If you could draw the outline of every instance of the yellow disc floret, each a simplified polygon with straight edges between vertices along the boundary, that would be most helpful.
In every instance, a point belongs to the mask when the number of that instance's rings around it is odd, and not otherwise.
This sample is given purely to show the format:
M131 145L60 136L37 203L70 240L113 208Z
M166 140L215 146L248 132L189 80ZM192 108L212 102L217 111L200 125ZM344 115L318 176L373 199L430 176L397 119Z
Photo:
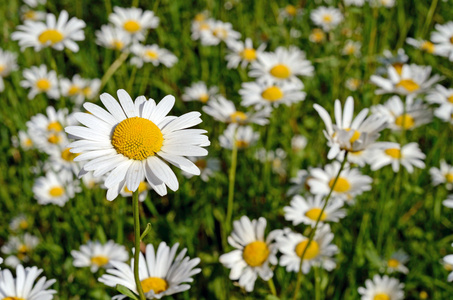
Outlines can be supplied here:
M279 87L275 86L271 86L263 91L261 95L262 97L263 98L268 101L273 102L280 100L283 96L284 95L282 90Z
M411 79L402 79L397 85L396 83L396 87L399 87L404 89L408 92L411 93L416 91L420 89L420 87L416 82Z
M167 290L168 289L168 285L167 281L161 278L157 277L150 277L141 281L141 285L144 293L149 293L152 289L156 295Z
M409 114L404 114L399 116L395 119L395 123L396 125L405 129L410 129L415 125L415 121L413 117Z
M340 177L339 177L333 189L335 192L342 193L349 191L351 187L349 182L346 178ZM329 182L328 184L331 189L334 183L335 179L336 178L332 178Z
M78 156L78 155L79 154L70 152L70 148L66 148L61 152L61 156L63 160L70 162L74 161L74 158Z
M389 300L391 299L387 294L383 293L378 293L377 295L376 293L373 299L374 300Z
M47 79L43 78L36 81L36 86L39 90L44 91L46 91L50 89L51 85L50 81Z
M291 70L286 65L282 64L278 64L276 65L270 69L270 73L271 75L280 79L285 79L291 76Z
M386 154L391 157L395 159L399 159L401 157L401 153L400 149L396 148L389 148L384 151L385 153Z
M321 213L321 209L319 208L313 208L309 210L304 215L312 220L317 221L318 219L320 217L320 222L325 220L327 216L325 212L322 212L322 215Z
M247 120L247 116L244 112L238 111L236 111L230 115L230 119L231 123L242 123Z
M317 242L313 240L311 241L310 245L306 251L305 250L307 248L308 243L308 239L297 244L295 251L298 256L301 257L304 251L305 251L304 258L302 259L307 260L309 260L314 258L318 256L320 252L319 246Z
M105 265L109 262L109 258L105 256L101 255L97 256L95 256L91 258L91 263L100 267Z
M267 259L270 253L266 243L262 241L255 241L251 243L250 243L244 248L243 253L243 258L248 265L254 267L261 266Z
M242 58L248 61L253 61L255 60L257 56L256 55L256 50L252 48L245 48L240 54Z
M135 33L141 29L141 27L139 23L137 21L133 20L129 20L124 23L123 28L127 31L131 33Z
M53 197L59 197L63 195L65 191L63 187L61 186L55 186L53 187L49 190L49 194Z
M62 41L64 38L63 34L59 31L54 29L48 29L44 31L39 35L38 39L41 44L47 44L49 41L52 45Z
M394 268L398 267L400 263L399 262L397 259L389 259L387 263L388 267L393 268Z
M1 300L25 300L24 298L13 296L8 296L10 297L6 297Z

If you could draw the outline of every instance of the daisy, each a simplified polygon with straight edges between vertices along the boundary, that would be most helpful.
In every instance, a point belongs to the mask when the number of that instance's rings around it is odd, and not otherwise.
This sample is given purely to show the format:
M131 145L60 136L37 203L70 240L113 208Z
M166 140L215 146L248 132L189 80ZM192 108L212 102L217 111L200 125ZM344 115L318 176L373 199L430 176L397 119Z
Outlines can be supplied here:
M187 87L184 88L184 92L181 98L182 98L183 101L199 101L203 103L207 103L210 102L209 100L217 98L220 95L218 94L219 90L217 86L213 86L208 88L205 83L200 81L200 82L193 83L191 86Z
M437 30L431 33L431 40L435 45L436 48L444 55L448 57L450 61L453 61L453 43L452 39L453 35L453 22L451 21L443 25L439 24L435 24L435 29Z
M408 263L409 257L403 250L399 250L393 253L388 261L386 261L387 270L389 273L396 272L400 272L406 275L409 271L407 267L403 264Z
M347 161L348 163L357 165L361 167L363 167L368 163L370 155L372 155L372 152L376 144L372 145L366 149L359 151L352 152L348 152ZM337 157L338 161L343 161L344 159L344 153L340 153Z
M190 285L185 283L193 282L192 276L201 272L201 268L194 268L201 262L199 258L191 259L185 256L187 249L184 248L176 257L177 248L180 245L177 243L170 248L165 242L161 242L156 252L155 251L153 245L147 245L145 257L140 251L139 268L139 276L143 290L147 299L161 299L162 297L185 291L190 289ZM130 266L124 263L115 261L111 261L113 268L107 269L106 273L99 278L99 281L108 286L114 287L119 283L138 295L134 278L134 264L132 259ZM111 299L125 299L126 295L117 295Z
M428 92L426 99L429 103L435 104L439 104L440 105L439 110L450 110L453 106L453 88L447 88L441 85L436 85L436 87Z
M256 61L252 62L249 76L280 82L284 81L296 82L301 84L301 80L295 76L313 76L314 68L310 61L306 59L305 52L294 46L288 47L290 48L279 47L273 52L263 52L258 56Z
M421 169L425 168L425 164L422 160L426 157L424 153L421 152L417 143L411 143L407 144L402 147L399 143L386 142L382 142L378 144L378 148L374 150L372 155L370 155L369 163L373 171L377 170L387 165L391 164L394 172L398 172L401 165L405 167L410 174L414 171L414 166Z
M304 150L307 145L308 141L306 137L302 135L294 135L291 140L291 148L293 152L298 153Z
M100 268L112 268L112 262L124 262L128 260L129 256L124 246L122 245L116 244L113 240L109 240L107 243L103 244L97 241L96 242L88 241L87 244L80 246L80 251L72 250L71 254L74 259L73 264L76 267L90 267L91 272L96 272Z
M269 118L272 111L271 107L267 106L255 112L250 112L240 111L236 110L236 106L232 101L228 100L222 96L218 96L218 97L210 101L204 106L202 108L203 111L218 121L226 123L233 123L241 125L252 124L265 125L269 123Z
M241 37L241 34L232 28L232 24L228 22L224 22L210 19L208 23L209 30L205 30L201 31L200 39L203 45L211 46L218 45L221 41L225 42L228 46L233 43L237 43L239 38Z
M62 10L57 20L55 15L49 13L46 17L46 22L26 21L25 20L24 25L18 25L18 31L13 32L11 36L12 40L18 40L22 52L25 48L34 47L34 51L39 51L44 48L49 46L57 50L61 51L66 48L73 52L78 52L79 47L75 41L82 41L86 38L82 29L86 26L85 22L74 17L68 21L68 13L64 10Z
M139 194L139 201L141 202L145 201L147 196L148 196L148 192L151 188L151 187L146 181L142 181L139 185L137 190ZM120 195L124 197L131 197L133 196L133 192L128 189L125 183L124 182L124 186L121 188L122 187L118 187L118 190L120 190Z
M18 69L17 60L17 54L9 51L4 50L0 48L0 92L4 92L4 83L3 78L8 76L11 72L16 70Z
M343 20L343 16L339 9L331 7L326 7L322 6L315 9L311 12L310 17L314 24L323 28L324 31L329 31L336 28Z
M191 39L195 41L200 39L202 35L207 35L210 30L211 32L211 28L212 24L216 21L212 19L208 19L208 13L200 13L195 16L195 17L192 22L191 27Z
M48 0L23 0L24 3L30 7L33 7L34 8L38 6L39 5L45 5L47 1Z
M283 209L285 213L285 220L292 221L293 225L296 226L302 223L309 225L314 226L319 218L320 222L337 222L346 216L346 211L342 209L344 202L340 199L332 198L328 203L325 210L320 214L325 203L324 196L320 195L312 196L305 198L296 194L291 201L289 206L285 206Z
M287 156L286 152L282 149L278 148L274 151L272 150L266 151L266 149L262 148L258 150L257 150L255 154L255 158L259 160L260 162L264 164L266 163L270 163L273 172L280 175L280 176L284 176L286 175L287 163L285 160Z
M28 99L33 100L37 94L46 93L47 97L54 99L58 99L60 96L58 85L58 81L56 71L52 70L48 72L46 65L43 64L38 67L33 66L29 69L25 69L23 72L23 76L26 80L21 81L20 84L23 88L30 88L30 92L28 94Z
M14 147L16 148L20 146L23 150L29 150L34 148L34 144L28 133L25 131L21 130L18 132L18 136L15 136L11 138Z
M244 149L249 147L255 144L258 140L260 136L258 132L254 132L251 126L240 126L238 127L231 123L219 138L220 146L227 149L233 149L233 143L235 143L238 149Z
M395 0L368 0L370 1L370 5L373 6L378 7L382 7L391 8L395 6Z
M419 40L412 38L406 38L406 43L416 48L426 52L432 54L440 56L447 56L445 52L440 50L443 49L438 47L430 41L428 40Z
M253 46L253 43L251 39L247 38L244 43L240 41L233 43L229 43L229 48L230 52L225 57L228 62L227 67L228 69L237 68L240 63L241 68L245 68L249 64L256 60L259 55L261 55L266 47L266 44L261 44L256 50Z
M345 86L348 90L353 91L357 91L361 85L362 83L362 81L360 79L356 78L348 78L345 83Z
M106 181L104 176L94 177L92 172L88 172L83 175L82 180L83 185L88 189L93 189L99 186L102 186L102 182ZM140 200L140 196L139 194L139 198Z
M211 145L208 139L204 134L206 130L194 129L186 129L202 122L199 112L189 112L179 117L167 116L174 104L175 98L169 94L157 105L153 99L146 100L145 96L139 96L134 102L125 90L120 89L117 93L120 102L107 93L103 93L100 97L108 111L94 104L87 102L83 107L90 113L75 113L75 118L85 126L70 126L65 129L69 135L77 140L68 146L73 153L83 153L74 159L80 161L86 161L79 176L88 171L92 171L95 177L109 173L104 183L108 190L107 199L111 201L115 199L125 183L129 191L136 191L140 183L146 179L153 189L162 196L167 194L166 185L175 192L179 187L179 183L173 171L164 161L165 160L187 172L196 175L200 175L200 169L184 156L206 156L207 152L203 147Z
M13 231L24 230L28 229L29 225L30 225L29 218L26 216L22 214L19 215L13 218L9 224L9 228Z
M36 282L35 282L43 270L36 267L28 267L24 268L22 265L18 265L16 269L16 278L14 278L10 270L7 269L0 271L0 295L1 299L13 299L36 300L49 300L53 299L53 294L58 293L54 290L48 288L57 281L55 279L47 280L46 277L42 277Z
M347 6L353 6L362 7L364 5L365 1L366 0L344 0L344 4Z
M309 36L309 40L314 43L319 43L323 42L326 38L326 34L325 33L322 29L317 28L313 28Z
M317 266L322 267L328 271L332 270L336 267L336 263L332 257L340 251L337 246L331 243L335 235L330 231L330 227L327 223L318 228L307 250L308 241L309 239L301 234L293 232L288 229L284 230L284 234L276 237L278 250L282 253L279 264L284 267L286 267L286 272L299 272L301 257L304 251L305 253L302 264L302 271L305 275L309 272L312 266Z
M131 46L131 50L134 55L130 60L131 64L135 65L140 69L144 63L151 63L155 66L162 64L169 68L173 66L178 60L178 58L168 50L160 47L156 44L148 45L135 44Z
M241 105L248 107L249 106L254 106L256 110L268 106L272 106L277 107L281 104L290 105L304 100L306 96L306 93L302 91L304 87L301 81L285 82L279 82L279 83L269 80L262 79L254 82L243 82L239 94L241 95L242 99Z
M391 278L386 275L382 277L378 275L374 275L373 280L368 279L365 283L365 287L359 287L358 292L361 296L361 300L382 300L386 299L395 300L400 300L404 299L404 284L399 282L399 279Z
M297 177L292 177L290 180L291 186L288 190L286 194L287 196L291 196L300 194L305 191L309 191L310 188L308 184L308 181L311 177L308 170L298 170L296 176Z
M449 271L452 271L453 261L453 255L451 254L449 255L448 255L443 258L443 262L445 266L449 266ZM448 275L447 279L450 283L451 282L453 281L453 272L452 272Z
M147 10L143 11L142 9L133 7L131 8L126 8L114 7L113 12L109 16L109 21L118 28L122 29L125 32L130 35L133 41L143 41L145 38L145 34L148 29L153 29L158 27L159 23L159 18L155 15L153 11Z
M296 17L302 16L303 14L303 9L290 4L283 8L279 9L279 17L283 19L287 19L290 20Z
M453 194L452 194L448 196L447 199L442 202L443 205L448 208L453 208Z
M429 172L430 172L431 177L432 181L432 185L435 186L442 184L446 184L446 188L449 190L453 190L453 166L448 164L447 164L445 160L441 160L440 163L440 169L435 167L430 168Z
M449 107L447 106L440 106L434 110L434 116L445 122L449 123L453 125L453 106Z
M62 96L71 98L77 106L80 106L86 98L87 99L91 100L98 94L100 87L101 83L101 79L85 79L77 74L73 76L72 80L64 78L60 80L60 87Z
M80 191L78 184L78 181L72 180L67 182L67 178L63 178L50 170L45 177L39 177L35 182L32 189L35 197L40 205L54 204L63 207L65 203L74 197L76 192Z
M311 179L307 182L310 187L310 192L314 194L327 195L333 187L332 197L337 197L346 200L359 195L366 191L372 190L371 189L372 178L361 174L357 168L350 168L346 165L344 169L341 172L335 185L334 186L335 179L340 169L340 162L335 161L330 164L326 165L324 169L318 168L314 168L310 170Z
M376 140L380 136L380 132L387 126L386 120L380 116L374 115L367 117L368 109L363 109L353 121L354 103L353 97L349 96L346 100L343 112L338 98L335 102L335 114L336 124L332 124L332 119L326 110L321 106L317 104L313 106L318 113L325 124L327 129L323 131L328 141L328 146L331 147L327 156L330 160L342 154L346 150L352 152L362 151L371 146Z
M392 97L382 105L381 104L371 107L372 113L380 116L386 120L390 129L396 131L403 130L411 130L424 124L431 122L432 118L432 112L427 105L425 105L421 99L414 99L409 96L404 104L400 97L396 95Z
M200 177L204 182L208 182L211 177L213 177L216 172L220 171L221 167L221 162L219 159L215 158L206 158L192 157L188 157L200 170ZM193 177L193 175L189 173L183 171L182 173L185 177L189 178Z
M358 57L360 56L361 52L360 53L361 47L361 43L358 41L347 40L342 51L342 55L346 55Z
M53 171L58 174L60 178L64 181L72 181L74 175L77 175L80 171L81 167L79 162L73 161L77 156L77 154L70 152L70 148L64 147L54 147L47 152L49 156L48 160L44 164L44 171Z
M21 20L25 21L29 20L30 21L42 21L46 19L46 17L47 13L43 11L39 11L29 7L25 5L24 5L20 7Z
M386 74L389 66L393 66L397 72L397 73L401 75L403 65L407 63L409 59L408 55L405 53L404 49L401 48L397 50L396 54L395 54L388 50L384 50L383 55L378 57L377 59L378 61L382 66L377 69L376 73L381 75Z
M121 51L126 50L132 41L131 35L124 30L120 28L109 25L103 25L100 30L95 31L96 39L96 44L106 48Z
M25 235L19 236L11 236L9 239L1 248L2 253L10 256L5 260L5 264L11 267L15 267L21 262L28 262L31 255L33 251L39 243L39 238L28 233L23 234Z

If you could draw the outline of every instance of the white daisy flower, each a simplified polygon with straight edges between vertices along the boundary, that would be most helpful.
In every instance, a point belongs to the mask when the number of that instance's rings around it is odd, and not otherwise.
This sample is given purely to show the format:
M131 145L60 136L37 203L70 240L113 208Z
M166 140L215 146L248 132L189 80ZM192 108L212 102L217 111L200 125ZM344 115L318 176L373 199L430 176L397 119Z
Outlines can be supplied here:
M237 68L240 63L241 68L245 68L249 64L256 60L259 55L261 55L266 47L266 44L261 44L256 50L253 46L253 43L251 39L247 38L244 44L241 40L234 43L230 43L228 46L230 51L225 57L228 62L227 67L228 69Z
M342 55L346 55L358 57L361 55L360 49L361 51L361 44L359 41L347 40L342 51Z
M291 148L293 152L297 153L304 150L307 145L308 141L306 137L302 135L294 135L291 140Z
M211 177L217 172L220 171L221 167L221 162L219 159L215 158L206 158L192 157L188 157L200 170L200 177L204 182L208 182ZM185 177L189 178L193 177L193 174L192 174L182 171L182 173Z
M391 273L395 272L399 272L405 274L409 273L409 269L404 265L409 261L409 256L402 250L398 250L391 255L390 259L386 261L386 263L387 271Z
M82 153L74 160L87 162L83 167L80 176L85 172L92 171L95 177L109 173L104 184L108 188L107 199L111 201L116 198L125 182L129 190L135 191L145 178L154 190L163 197L167 192L166 185L175 192L179 187L179 183L173 171L163 160L165 160L187 172L196 175L200 175L200 169L184 156L207 156L207 151L203 147L211 145L208 139L204 134L206 130L194 129L186 129L202 122L199 112L190 112L179 117L167 116L174 104L175 100L174 96L167 96L157 105L153 99L146 100L145 96L140 96L134 102L125 90L120 89L117 93L120 103L109 94L103 93L100 97L108 111L94 104L87 102L83 107L90 113L75 113L75 118L85 126L70 126L65 129L68 134L77 140L69 145L72 153Z
M126 31L121 28L110 26L112 25L103 25L100 30L95 31L96 39L96 44L106 48L115 50L122 51L128 48L128 47L132 42L132 38L130 34Z
M311 177L308 171L306 170L298 170L296 176L297 177L292 177L290 180L291 186L288 190L286 194L287 196L291 196L299 194L306 190L309 190L310 188L307 182Z
M376 71L376 74L381 74L379 75L387 74L388 72L388 68L389 66L393 66L398 74L402 75L402 69L403 65L407 63L409 60L409 56L405 53L404 49L400 48L401 49L398 49L396 53L393 53L389 50L385 50L383 51L383 55L377 58L378 62L383 66L379 67Z
M379 7L383 7L390 8L394 7L396 2L395 0L369 0L371 6Z
M46 93L47 97L54 99L58 99L60 96L58 85L58 81L56 71L52 70L48 72L46 65L43 64L38 67L33 66L29 69L24 69L23 74L24 80L20 82L21 87L26 88L30 88L30 92L28 94L28 99L33 100L37 94Z
M60 79L60 87L62 96L71 98L77 106L80 106L84 101L86 99L92 100L98 93L100 88L101 83L101 79L85 79L77 74L73 76L72 80L66 78Z
M214 20L210 19L207 23L209 27L209 30L204 30L200 32L200 38L202 45L213 46L217 45L221 42L225 42L228 46L233 43L237 43L238 39L240 39L241 35L240 33L232 29L232 24L228 22L223 22L218 20Z
M12 219L9 224L9 227L12 231L27 230L30 224L29 219L26 215L22 214L20 214Z
M208 19L208 18L207 14L203 13L198 13L200 14L197 14L192 22L191 27L191 39L195 41L200 39L203 34L209 34L207 33L202 33L206 31L211 31L211 27L213 23L214 24L215 20L211 19Z
M271 150L267 151L264 148L258 149L255 154L255 158L259 160L263 163L270 163L272 168L273 172L280 175L281 176L286 176L287 163L286 159L287 155L285 151L281 148L277 148L275 151Z
M159 23L159 18L155 15L153 11L147 10L143 11L142 9L133 7L131 8L126 8L114 7L113 12L109 16L109 21L113 24L118 28L120 28L130 35L134 41L142 41L145 39L145 35L148 29L153 29L158 27Z
M437 46L430 41L428 40L420 40L412 38L406 38L406 43L416 48L426 52L432 54L440 56L447 56L447 54L445 51L441 51L442 48L437 47Z
M258 109L268 106L278 107L281 104L290 105L304 100L306 96L306 93L302 91L304 87L301 81L296 81L290 82L288 81L278 82L262 79L254 82L243 82L239 93L242 98L241 105L246 107L253 106Z
M453 125L453 106L440 106L434 110L434 116L445 122L449 123Z
M447 199L442 202L443 205L448 208L453 208L453 194L449 195L448 195Z
M232 149L233 147L233 143L235 143L238 149L244 149L249 147L255 144L258 140L260 136L258 132L253 131L252 127L248 126L237 126L234 124L230 124L219 138L221 148Z
M247 216L243 216L241 219L233 222L233 231L228 238L229 244L236 249L219 257L219 261L227 268L231 269L229 277L232 280L238 280L238 284L248 292L253 292L255 282L258 276L267 281L273 277L273 272L269 264L276 265L278 262L276 255L278 250L275 243L275 238L281 234L281 230L275 230L269 233L266 239L264 234L267 223L265 219L261 217L257 220L250 220Z
M306 59L305 52L294 46L288 47L290 48L279 47L273 52L264 52L257 56L257 61L252 62L249 76L256 77L279 82L286 81L301 83L300 79L295 76L313 76L314 68L310 61Z
M219 90L217 86L213 86L208 88L205 83L200 81L201 82L192 83L192 85L184 88L184 92L181 98L182 98L183 101L199 101L203 103L207 103L212 99L217 98L219 95Z
M25 235L17 236L11 236L5 244L1 248L2 253L10 256L5 260L5 264L11 267L15 267L22 262L28 262L31 254L36 247L40 243L39 238L28 233L23 234Z
M435 45L439 52L448 57L450 61L453 61L453 43L452 39L453 33L453 22L451 21L445 24L441 25L442 24L436 24L435 27L436 31L431 32L431 40Z
M185 283L193 282L192 276L201 272L201 269L194 267L200 263L200 258L191 259L185 256L186 252L185 248L176 256L177 249L179 245L178 242L170 248L165 242L161 242L156 253L152 244L146 246L146 258L140 251L139 266L139 276L143 290L147 299L161 299L162 297L185 291L190 289L190 285ZM114 287L119 283L138 295L134 278L134 262L132 258L130 266L122 262L110 261L114 268L107 269L106 273L98 280L108 286ZM111 299L125 299L126 295L117 295Z
M336 124L332 124L332 119L326 110L321 106L317 104L313 106L318 113L325 124L327 129L323 131L328 141L328 145L330 148L327 158L332 159L342 154L345 150L353 152L362 151L371 146L376 140L380 136L379 132L383 130L387 125L385 118L375 115L367 117L368 109L363 109L353 120L354 106L354 100L350 95L346 100L343 112L341 106L341 102L337 99L335 102L335 114Z
M54 204L63 207L65 203L74 197L76 192L80 191L79 184L77 180L68 181L55 173L49 170L45 176L37 178L34 184L32 189L35 197L40 205Z
M442 159L440 162L440 169L435 167L430 168L429 172L430 172L433 187L442 184L446 184L446 188L449 190L453 190L453 166L446 163L446 161Z
M386 120L390 129L396 131L403 130L411 130L424 124L431 122L432 118L432 112L426 104L425 105L421 99L415 99L408 97L404 103L399 96L394 95L383 104L379 104L370 108L373 114L380 116Z
M448 270L451 271L447 278L448 281L451 282L453 281L453 273L452 269L453 265L453 254L449 254L451 255L446 255L443 259L443 263L446 269L448 265Z
M322 27L324 31L329 31L334 29L342 22L344 18L342 14L339 9L332 7L328 7L320 6L312 11L310 15L310 19L312 20L315 25Z
M362 83L362 81L360 79L356 78L348 78L345 83L345 86L348 90L353 91L357 91L361 85Z
M102 185L102 182L106 181L104 176L94 177L92 172L87 172L87 173L83 175L82 180L83 185L88 189L93 189L97 187Z
M341 166L340 162L335 161L327 165L323 169L319 168L314 168L310 170L311 179L307 182L310 187L310 192L313 194L327 195L333 187L332 197L337 197L344 200L348 200L363 193L365 191L371 190L372 177L361 174L357 168L350 168L346 165L344 169L341 172L335 185L334 186L335 179Z
M231 101L222 96L219 96L207 102L207 105L203 106L202 109L204 112L213 117L218 121L226 123L233 123L241 125L252 124L265 125L269 123L269 118L272 111L272 108L268 106L254 112L250 112L240 111L236 110L235 104Z
M69 15L64 9L60 14L57 21L55 14L48 13L46 17L46 22L30 21L25 21L24 24L17 27L18 31L13 32L11 36L12 40L18 40L22 51L29 47L34 47L34 51L39 51L44 48L49 46L57 50L61 51L66 48L73 52L78 52L79 47L75 41L83 41L85 37L83 29L86 25L85 22L74 17L68 21Z
M66 147L53 147L55 148L50 148L48 152L49 156L48 160L44 164L44 171L53 171L58 174L60 178L64 181L72 181L73 177L80 172L81 166L79 162L73 161L77 156L77 154L70 152L70 148Z
M48 0L23 0L24 3L30 7L35 8L39 5L45 5L47 1Z
M80 246L80 251L72 250L71 254L74 259L73 264L76 267L90 267L91 272L97 272L99 268L106 268L104 269L112 268L112 262L123 262L128 261L129 257L128 253L123 245L116 244L113 240L109 240L106 244L102 244L98 241L93 242L89 241L84 245Z
M381 142L377 144L377 148L373 150L373 154L369 157L369 163L373 171L377 170L387 165L391 164L394 172L398 172L401 165L405 167L410 174L414 171L414 167L421 168L421 169L425 168L425 164L423 160L426 156L419 148L418 144L414 142L407 144L402 147L400 144L391 142Z
M313 28L309 36L309 40L314 43L319 43L323 42L326 38L326 34L325 33L322 29L317 28Z
M16 148L20 146L23 150L29 150L34 148L34 144L28 133L28 132L21 130L18 133L18 137L15 136L11 138L14 147Z
M324 222L337 222L346 216L346 210L342 209L344 203L341 199L335 198L330 198L325 210L320 214L325 203L324 196L322 195L310 196L306 198L296 194L292 199L289 206L285 206L283 209L285 213L285 220L292 221L293 225L296 226L302 223L313 227L320 216L320 225Z
M33 21L42 21L46 19L47 12L37 10L33 8L31 8L25 5L22 5L20 8L20 17L22 21L28 21L26 20Z
M160 48L157 44L149 45L134 44L131 46L131 50L134 55L130 61L132 65L136 65L140 69L144 63L151 63L155 66L162 64L169 68L173 66L178 60L178 58L168 50L164 48Z
M364 0L344 0L344 4L347 6L353 6L362 7L366 1Z
M453 88L447 88L441 85L436 85L436 87L428 92L426 99L429 103L438 104L440 105L439 110L448 110L452 108L453 108Z
M287 19L290 20L296 17L304 15L303 14L303 9L299 7L294 6L294 5L289 4L283 8L279 9L279 17L283 19Z
M372 152L376 144L372 145L366 149L359 151L352 152L348 152L347 161L348 163L357 165L361 167L364 167L367 163L368 165L369 156L372 155ZM340 153L337 157L337 158L340 162L344 160L344 153Z
M374 275L373 280L368 279L365 283L365 287L359 287L358 292L361 296L361 300L382 300L386 299L393 300L400 300L404 299L404 284L399 282L399 280L395 278L391 278L386 275L382 277L378 275Z
M4 91L4 85L3 78L7 76L13 71L17 70L18 69L17 60L17 54L9 51L4 50L0 48L0 92Z
M10 270L7 269L0 271L0 295L1 299L8 299L43 300L49 300L53 299L53 294L58 293L54 290L48 288L57 281L55 279L47 280L46 277L41 277L36 283L37 277L44 271L35 267L28 267L24 268L22 265L18 265L16 269L16 278L14 278Z
M293 232L288 229L284 230L284 235L276 236L277 246L282 255L279 262L281 266L286 267L286 272L299 272L301 257L305 250L305 253L302 264L302 272L305 274L309 273L312 266L318 266L330 271L336 267L336 263L332 257L340 251L337 246L331 243L335 235L330 231L330 227L327 223L318 228L308 248L307 247L309 239L301 234Z

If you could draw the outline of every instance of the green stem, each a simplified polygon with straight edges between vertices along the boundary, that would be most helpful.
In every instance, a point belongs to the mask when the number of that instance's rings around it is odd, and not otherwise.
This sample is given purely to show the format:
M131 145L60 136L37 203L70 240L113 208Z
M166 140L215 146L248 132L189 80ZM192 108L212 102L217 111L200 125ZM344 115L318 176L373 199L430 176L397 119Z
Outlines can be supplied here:
M137 189L133 194L133 207L134 229L135 244L134 261L134 277L138 293L141 300L147 300L144 294L139 276L139 263L140 245L141 241L140 236L140 231L139 208L139 193Z
M429 9L425 23L423 28L422 35L421 37L424 39L431 23L434 13L437 7L438 1L439 0L433 0L431 3L430 9Z
M225 221L225 226L224 226L227 232L230 230L231 226L231 222L233 210L234 198L234 191L235 179L237 163L237 154L238 150L236 142L236 128L234 135L232 148L231 161L231 165L229 175L229 183L228 200L227 213Z
M302 277L302 271L303 259L314 237L317 228L323 214L327 206L329 200L333 192L333 190L336 184L345 165L346 164L348 152L346 151L343 161L339 170L337 174L330 190L329 193L325 199L325 202L323 207L316 221L315 225L311 231L310 232L308 242L300 258L299 272L298 272L295 292L294 293L293 300L296 300L297 298L301 283Z
M101 84L99 89L99 93L100 93L107 82L111 77L124 62L127 58L129 54L130 53L124 52L110 65L110 66L105 73L101 79ZM97 95L96 97L93 98L97 98Z
M319 275L320 277L320 268L318 267L314 267L315 277L315 300L320 300L321 298L320 280Z
M272 278L271 278L267 281L272 295L276 297L277 297L277 294L275 286Z

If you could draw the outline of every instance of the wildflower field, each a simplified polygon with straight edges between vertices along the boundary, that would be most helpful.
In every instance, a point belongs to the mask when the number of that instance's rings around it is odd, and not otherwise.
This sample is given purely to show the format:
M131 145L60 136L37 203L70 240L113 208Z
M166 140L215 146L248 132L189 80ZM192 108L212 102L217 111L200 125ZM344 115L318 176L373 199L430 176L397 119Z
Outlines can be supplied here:
M13 0L0 3L0 96L2 107L0 111L0 300L101 299L360 299L364 300L453 299L453 12L450 1L368 0L264 1L106 0Z

